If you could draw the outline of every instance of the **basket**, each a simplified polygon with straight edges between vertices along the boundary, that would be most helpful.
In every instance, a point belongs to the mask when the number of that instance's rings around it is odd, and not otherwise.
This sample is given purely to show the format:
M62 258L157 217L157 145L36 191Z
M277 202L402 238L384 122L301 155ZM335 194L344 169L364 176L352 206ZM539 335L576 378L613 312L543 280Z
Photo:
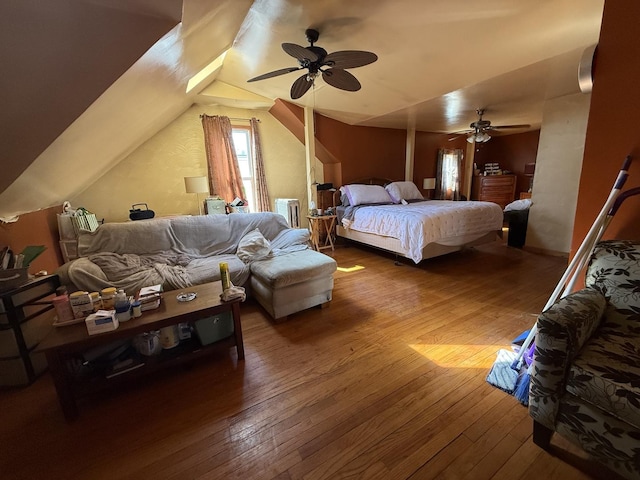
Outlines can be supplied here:
M73 226L76 236L77 236L83 231L94 232L98 227L98 222L95 214L87 212L86 210L79 210L71 218Z
M0 291L4 291L9 290L16 288L25 284L29 281L28 274L28 268L19 268L15 269L0 269Z

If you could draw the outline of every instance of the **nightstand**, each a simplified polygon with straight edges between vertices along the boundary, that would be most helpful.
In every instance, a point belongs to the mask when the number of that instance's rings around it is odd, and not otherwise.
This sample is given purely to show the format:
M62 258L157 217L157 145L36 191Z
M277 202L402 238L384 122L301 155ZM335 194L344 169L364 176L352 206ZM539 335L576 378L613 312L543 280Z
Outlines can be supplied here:
M334 249L333 236L333 232L335 225L336 215L320 215L316 216L307 216L312 244L315 250L318 251L329 248L333 251ZM326 235L322 244L321 240L323 230Z

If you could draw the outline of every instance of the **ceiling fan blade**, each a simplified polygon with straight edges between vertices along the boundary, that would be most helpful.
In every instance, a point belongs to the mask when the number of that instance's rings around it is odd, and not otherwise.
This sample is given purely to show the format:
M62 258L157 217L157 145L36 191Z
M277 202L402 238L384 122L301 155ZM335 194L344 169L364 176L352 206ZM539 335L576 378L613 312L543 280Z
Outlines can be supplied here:
M303 67L290 67L288 68L281 69L264 74L258 76L251 79L247 80L247 82L252 82L266 79L285 74L295 71L299 70Z
M373 63L378 59L377 55L371 52L363 51L348 50L344 51L338 51L327 55L323 60L323 64L331 67L343 69L354 68L359 67Z
M300 61L309 60L310 62L314 62L318 60L317 54L310 50L304 47L295 44L289 43L282 43L282 48L286 53Z
M491 126L487 128L491 130L504 129L518 129L529 128L532 126L528 124L520 124L518 125L511 125L495 126Z
M466 135L474 132L476 130L467 129L465 130L457 131L447 133L450 135Z
M291 99L297 99L303 96L309 89L313 85L313 81L309 81L307 78L309 74L305 74L298 78L293 84L291 88Z
M356 91L360 90L361 86L360 82L350 73L345 70L337 68L331 68L322 72L322 76L325 82L339 89L349 91Z

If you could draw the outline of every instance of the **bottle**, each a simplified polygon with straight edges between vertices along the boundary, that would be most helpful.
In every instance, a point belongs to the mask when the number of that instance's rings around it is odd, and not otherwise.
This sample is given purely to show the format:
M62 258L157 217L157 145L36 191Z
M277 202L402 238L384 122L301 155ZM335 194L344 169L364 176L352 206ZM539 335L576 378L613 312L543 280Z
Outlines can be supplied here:
M141 303L138 299L131 304L133 317L136 318L140 317L142 315L141 304Z
M131 317L131 306L127 296L123 289L119 289L116 294L115 299L115 308L116 316L119 322L128 321Z
M74 313L71 307L68 296L65 294L63 295L59 295L53 298L52 303L55 309L58 319L58 323L62 323L71 321L75 319Z
M116 291L116 287L108 287L101 291L101 295L102 308L106 310L113 310L115 306L114 303Z
M228 263L224 262L220 262L219 266L220 268L220 275L222 284L223 292L231 287L230 275L228 265Z
M90 297L88 292L84 291L76 291L68 296L71 307L75 318L78 319L84 318L93 312L93 308Z
M90 296L92 303L93 311L94 313L102 309L102 303L99 292L92 292L91 291Z

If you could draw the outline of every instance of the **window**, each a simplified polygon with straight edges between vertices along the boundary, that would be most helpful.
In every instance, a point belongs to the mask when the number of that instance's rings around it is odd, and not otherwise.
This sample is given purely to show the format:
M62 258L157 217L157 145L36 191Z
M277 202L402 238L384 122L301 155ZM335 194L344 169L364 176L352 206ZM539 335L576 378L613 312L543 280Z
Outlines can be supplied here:
M251 145L252 145L251 131L249 128L235 127L232 130L233 141L235 152L237 157L245 193L248 203L250 211L256 212L254 192L254 178L253 174L254 170Z
M449 199L453 198L452 193L457 190L458 180L458 156L454 153L447 153L443 155L442 170L442 177L443 191L446 192L445 197Z
M455 200L460 200L460 178L462 158L462 150L458 149L440 149L438 153L438 159L436 187L436 198L440 199Z

